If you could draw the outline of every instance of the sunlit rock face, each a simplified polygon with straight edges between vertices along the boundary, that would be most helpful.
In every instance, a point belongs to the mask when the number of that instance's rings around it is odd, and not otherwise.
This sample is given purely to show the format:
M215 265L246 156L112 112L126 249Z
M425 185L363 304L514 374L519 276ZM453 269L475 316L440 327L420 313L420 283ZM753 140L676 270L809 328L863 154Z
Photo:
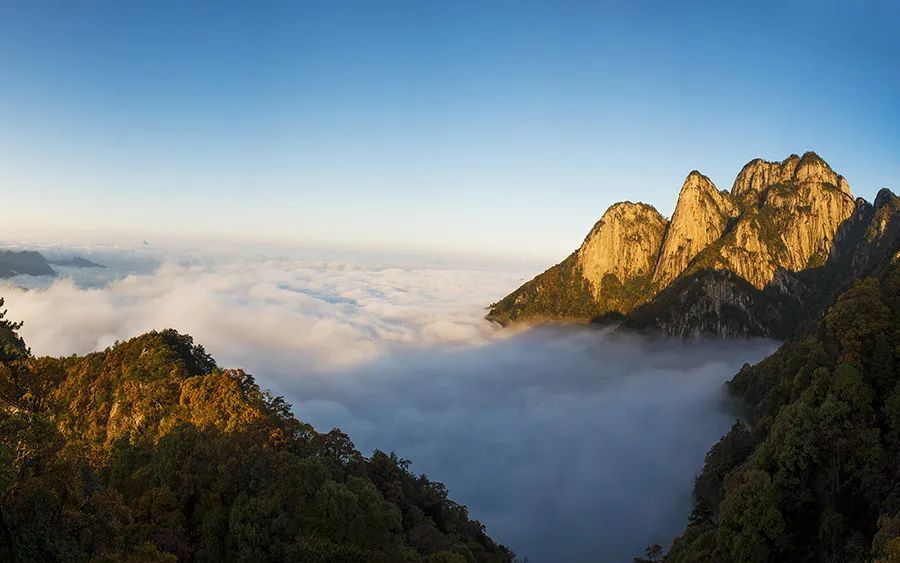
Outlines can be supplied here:
M735 198L754 204L758 202L759 197L766 188L773 185L789 181L793 176L800 158L794 154L781 162L771 162L760 159L755 159L746 164L742 169L735 180L731 192Z
M758 203L760 198L769 187L776 185L782 185L794 183L809 183L826 184L836 187L845 194L852 197L848 183L844 177L834 172L829 165L814 152L807 152L801 158L794 154L780 162L771 162L760 159L755 159L746 164L735 179L731 192L734 197L753 203Z
M823 265L832 251L833 242L840 227L854 213L855 203L846 180L831 169L817 154L809 152L800 157L793 155L780 163L755 160L745 166L735 181L732 192L743 207L732 236L727 237L713 262L715 268L733 271L760 290L772 281L778 268L796 272Z
M627 294L629 287L644 288L649 285L659 254L667 223L666 219L651 206L641 203L622 202L611 206L590 232L577 253L577 259L582 275L590 284L595 298L615 309L630 308L634 299Z
M802 156L792 155L779 163L753 159L738 173L730 192L718 190L711 180L697 171L690 172L682 186L671 222L647 204L624 202L612 205L590 232L581 247L565 261L543 273L491 307L488 318L503 323L529 319L560 319L589 320L614 314L626 316L641 308L641 325L683 335L710 333L722 335L756 334L775 337L789 332L796 321L774 310L789 307L801 312L808 303L819 302L840 283L816 278L830 277L840 280L865 270L852 264L874 264L895 252L897 233L895 217L900 213L890 190L880 193L875 206L853 198L848 182L815 153L809 151ZM697 277L702 275L702 284L680 283ZM871 243L860 246L864 231ZM664 308L678 309L680 320ZM709 277L711 271L725 275Z
M659 287L665 287L688 267L691 262L699 253L721 237L729 220L739 212L729 193L718 191L711 180L697 171L693 171L689 174L682 187L671 222L666 233L659 260L654 272L653 281Z

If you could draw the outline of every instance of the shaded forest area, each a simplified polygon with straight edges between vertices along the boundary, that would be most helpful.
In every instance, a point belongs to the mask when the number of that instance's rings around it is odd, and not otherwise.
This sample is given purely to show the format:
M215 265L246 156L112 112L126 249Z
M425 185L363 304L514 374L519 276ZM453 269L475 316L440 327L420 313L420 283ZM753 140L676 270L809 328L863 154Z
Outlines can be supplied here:
M694 507L686 531L675 541L665 560L675 562L855 561L900 562L900 328L900 266L897 260L879 276L862 279L840 295L809 335L786 343L773 355L754 366L745 366L727 386L732 394L743 399L749 411L746 423L738 422L707 454L703 471L696 481ZM659 560L659 550L635 561Z

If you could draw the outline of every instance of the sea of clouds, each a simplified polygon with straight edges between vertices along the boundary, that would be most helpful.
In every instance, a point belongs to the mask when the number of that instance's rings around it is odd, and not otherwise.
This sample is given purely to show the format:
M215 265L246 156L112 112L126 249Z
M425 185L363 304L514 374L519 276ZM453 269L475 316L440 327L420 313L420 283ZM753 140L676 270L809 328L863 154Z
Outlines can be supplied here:
M356 264L312 258L274 258L261 255L203 255L197 251L182 251L171 255L143 250L124 252L79 252L108 267L101 269L59 268L60 278L20 276L7 281L4 292L11 318L26 320L21 333L36 354L63 355L93 351L150 330L171 327L192 335L225 365L289 367L300 372L330 369L371 360L398 349L434 345L480 345L506 334L482 320L484 306L522 280L522 273L444 266L426 267L389 263Z
M328 260L320 257L192 252L169 253L145 249L44 249L57 255L76 254L107 265L107 269L63 269L58 279L18 277L0 285L11 319L26 321L21 333L36 354L64 355L93 351L152 329L172 327L192 335L224 366L246 368L262 385L288 397L298 417L326 430L337 425L349 434L364 454L378 448L412 460L414 470L446 483L453 497L486 525L490 535L533 562L628 561L650 543L668 544L687 519L693 478L702 466L704 453L735 421L721 387L745 362L757 361L775 349L771 341L674 341L575 326L503 330L483 320L484 308L536 272L526 269L463 266L419 260Z

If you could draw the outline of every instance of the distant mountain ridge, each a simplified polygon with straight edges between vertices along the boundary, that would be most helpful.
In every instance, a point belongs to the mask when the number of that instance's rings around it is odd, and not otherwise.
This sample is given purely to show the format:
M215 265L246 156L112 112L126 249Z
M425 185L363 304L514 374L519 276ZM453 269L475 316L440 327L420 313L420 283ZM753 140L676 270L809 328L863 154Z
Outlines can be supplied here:
M819 314L834 294L855 279L885 265L898 250L900 207L897 196L883 188L873 204L853 196L847 181L816 154L809 151L802 156L792 155L779 163L753 159L739 172L730 191L718 190L711 180L696 170L687 175L670 221L650 205L625 201L611 205L589 233L578 251L490 307L487 319L503 324L525 321L562 320L588 321L624 317L625 326L658 330L674 336L716 335L785 337Z
M77 256L49 260L38 251L16 251L6 250L0 252L0 279L13 277L19 275L44 276L56 276L57 272L53 269L51 265L81 269L86 268L105 268L105 266Z
M55 276L56 272L52 268L44 256L35 251L0 251L0 278L6 278L18 275L47 276Z
M77 268L81 269L85 268L92 269L105 269L106 266L83 258L79 256L73 256L71 257L58 259L49 261L50 264L58 266Z

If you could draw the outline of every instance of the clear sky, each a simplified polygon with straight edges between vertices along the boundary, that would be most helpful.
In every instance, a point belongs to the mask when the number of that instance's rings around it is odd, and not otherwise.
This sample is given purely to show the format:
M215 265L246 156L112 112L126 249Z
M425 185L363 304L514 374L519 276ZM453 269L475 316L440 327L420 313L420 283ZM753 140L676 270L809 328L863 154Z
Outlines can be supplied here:
M741 165L757 156L772 160L814 149L848 179L855 193L871 200L879 186L900 187L900 10L897 2L646 2L417 1L317 2L49 2L21 0L0 4L0 190L3 200L0 240L64 237L85 240L184 238L234 240L511 254L556 259L573 250L609 204L622 199L647 201L669 216L684 176L695 167L710 176L720 188L729 188Z

